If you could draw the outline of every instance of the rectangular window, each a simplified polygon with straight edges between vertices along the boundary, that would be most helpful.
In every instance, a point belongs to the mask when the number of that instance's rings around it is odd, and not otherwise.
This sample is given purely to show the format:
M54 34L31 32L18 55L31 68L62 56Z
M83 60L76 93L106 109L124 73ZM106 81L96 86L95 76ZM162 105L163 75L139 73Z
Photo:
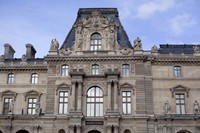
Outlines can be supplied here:
M60 91L59 94L59 111L58 109L59 114L67 114L68 106L68 92L66 91Z
M131 92L129 91L123 91L122 94L122 110L123 114L131 114Z
M9 110L9 105L12 99L13 98L6 98L5 97L4 102L3 114L8 114Z
M181 77L181 67L179 66L174 66L174 77Z
M35 98L29 98L28 101L28 114L35 114L35 106L36 108L37 99Z
M38 82L38 74L32 74L31 77L31 84L37 84Z
M185 114L185 95L183 94L176 94L176 113L179 114Z
M14 82L14 74L12 73L10 74L8 74L7 84L8 83L9 84L13 84Z
M129 65L128 64L124 64L123 66L122 64L122 75L124 76L128 76L129 74Z

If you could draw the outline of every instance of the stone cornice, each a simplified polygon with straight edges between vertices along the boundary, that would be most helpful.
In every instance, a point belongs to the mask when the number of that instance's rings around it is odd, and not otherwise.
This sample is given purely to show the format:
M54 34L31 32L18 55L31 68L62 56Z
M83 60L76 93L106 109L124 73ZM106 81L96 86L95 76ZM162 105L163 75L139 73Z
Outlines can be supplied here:
M105 56L106 55L102 56L93 56L89 57L84 55L82 56L70 56L66 57L54 56L46 56L45 59L47 62L67 62L65 61L70 62L93 62L97 61L104 62L108 62L125 61L142 61L142 62L147 60L148 57L146 56L140 55L142 56L137 55L139 56L109 56L111 55ZM148 61L150 59L149 57Z
M192 56L192 57L185 56L183 57L171 57L167 56L165 57L156 57L154 61L153 60L153 64L158 64L156 65L163 64L170 64L168 65L175 64L199 64L200 66L200 58Z
M2 66L4 67L0 67L0 71L47 71L47 66Z

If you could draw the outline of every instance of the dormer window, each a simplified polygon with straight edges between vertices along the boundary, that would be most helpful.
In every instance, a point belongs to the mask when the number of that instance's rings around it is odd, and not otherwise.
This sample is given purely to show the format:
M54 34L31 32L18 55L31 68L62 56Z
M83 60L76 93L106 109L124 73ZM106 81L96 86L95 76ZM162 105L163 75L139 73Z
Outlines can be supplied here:
M96 51L101 50L102 38L100 34L99 33L95 33L91 35L90 40L90 50L92 51Z

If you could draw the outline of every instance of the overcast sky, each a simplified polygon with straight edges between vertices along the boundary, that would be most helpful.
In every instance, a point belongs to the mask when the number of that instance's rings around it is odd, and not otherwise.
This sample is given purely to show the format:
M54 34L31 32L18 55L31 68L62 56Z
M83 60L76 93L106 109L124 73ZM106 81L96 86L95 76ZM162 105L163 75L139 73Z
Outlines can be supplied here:
M25 52L25 45L30 42L35 48L37 50L36 57L42 57L48 54L51 40L55 38L58 40L61 46L76 19L78 10L80 8L88 8L113 7L118 8L120 20L129 37L130 42L132 43L136 37L140 37L142 41L144 50L150 50L153 45L166 44L200 44L200 0L0 0L0 55L4 54L4 49L3 45L7 43L11 44L16 51L15 58L20 58Z

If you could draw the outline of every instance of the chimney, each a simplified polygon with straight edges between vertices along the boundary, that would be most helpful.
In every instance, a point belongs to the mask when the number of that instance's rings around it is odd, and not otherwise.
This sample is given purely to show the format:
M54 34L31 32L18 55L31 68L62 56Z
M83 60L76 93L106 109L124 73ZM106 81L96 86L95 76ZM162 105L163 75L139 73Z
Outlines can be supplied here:
M37 51L35 49L32 45L33 44L26 44L26 55L27 59L31 59L35 58L35 55Z
M13 59L15 51L10 44L4 44L4 58L7 59Z

